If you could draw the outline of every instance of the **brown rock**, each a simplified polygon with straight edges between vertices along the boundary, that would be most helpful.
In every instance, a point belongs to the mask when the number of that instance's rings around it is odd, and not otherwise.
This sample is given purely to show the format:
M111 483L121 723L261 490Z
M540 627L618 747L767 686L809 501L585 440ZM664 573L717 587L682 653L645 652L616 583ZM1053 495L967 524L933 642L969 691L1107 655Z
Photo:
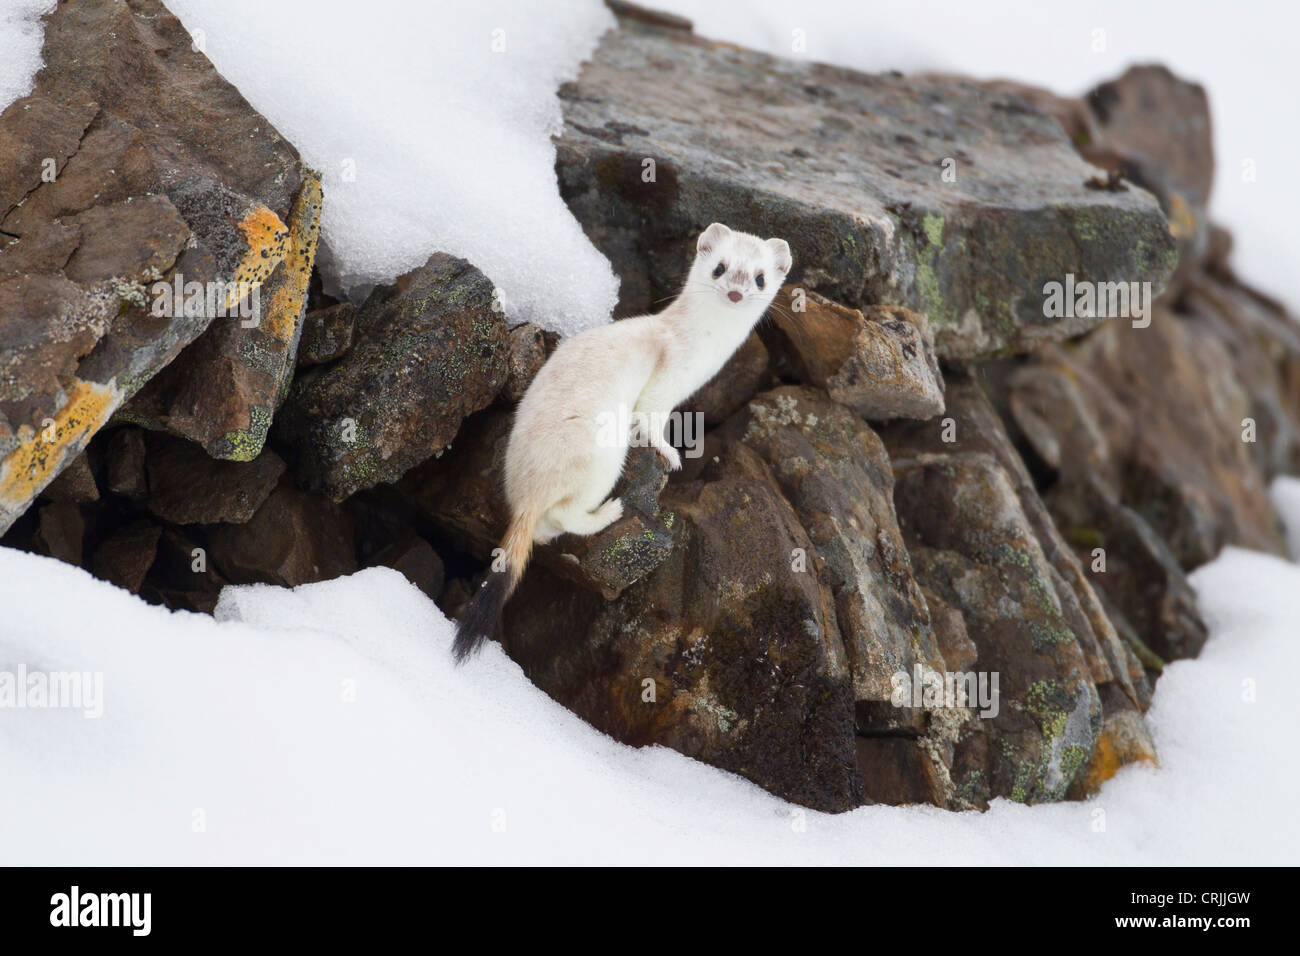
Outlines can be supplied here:
M43 492L44 497L52 501L80 503L91 503L100 500L100 493L86 453L84 452L75 458Z
M108 537L96 550L93 563L93 573L97 576L133 593L138 593L155 559L158 543L162 533L162 527L147 521L139 521L121 528Z
M327 498L302 492L285 478L245 524L224 524L213 527L209 536L211 558L219 572L233 583L269 583L290 587L349 574L357 571L352 524L346 515Z
M442 561L429 543L412 532L408 532L404 537L383 550L374 557L372 564L391 568L400 572L413 584L433 600L437 600L442 591L444 582L444 567Z
M124 427L113 431L109 438L106 454L107 484L110 491L117 495L135 499L146 497L150 491L146 469L146 446L144 433L140 428Z
M166 308L153 283L178 278L203 285L232 282L261 286L285 258L291 238L285 222L307 176L294 149L212 68L182 24L157 0L88 0L56 6L46 17L42 59L34 91L0 113L0 232L11 238L0 244L0 465L0 532L10 524L127 400L205 330L213 315ZM46 159L54 159L57 177L47 177Z
M543 331L537 326L530 323L525 323L510 330L507 345L508 374L501 395L510 402L518 402L523 396L532 380L547 360L548 352Z
M86 523L80 506L74 503L55 501L40 506L36 544L42 553L76 566L81 566L83 562L83 547L86 530Z
M804 381L826 389L831 398L870 420L881 421L897 418L927 419L944 412L943 381L934 352L933 337L924 316L901 307L868 306L862 311L847 308L814 293L805 293L800 302L793 301L789 289L781 291L772 311L776 326L784 333L793 354L795 371Z
M151 432L148 441L149 509L161 518L176 524L215 524L221 522L237 524L249 521L270 495L287 467L282 459L272 451L266 449L252 462L229 462L212 459L198 446L189 441Z

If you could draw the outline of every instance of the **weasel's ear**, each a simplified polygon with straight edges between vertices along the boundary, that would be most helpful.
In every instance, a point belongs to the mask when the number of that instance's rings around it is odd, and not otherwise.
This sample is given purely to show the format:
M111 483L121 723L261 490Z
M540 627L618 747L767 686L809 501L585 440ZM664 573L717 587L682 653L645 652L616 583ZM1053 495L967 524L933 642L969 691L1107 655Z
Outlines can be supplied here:
M767 244L772 250L776 267L780 270L783 276L788 273L792 265L792 257L788 244L785 240L777 238L767 239Z
M714 222L701 233L697 242L697 255L710 252L725 238L731 234L731 230L726 225Z

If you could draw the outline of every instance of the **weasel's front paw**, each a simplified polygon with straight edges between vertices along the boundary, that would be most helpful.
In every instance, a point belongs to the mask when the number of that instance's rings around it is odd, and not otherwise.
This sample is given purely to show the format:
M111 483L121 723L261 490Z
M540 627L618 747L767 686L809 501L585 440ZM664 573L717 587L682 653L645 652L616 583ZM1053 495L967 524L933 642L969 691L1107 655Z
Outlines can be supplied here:
M676 471L682 468L681 456L673 446L666 444L656 446L656 450L665 461L670 471Z

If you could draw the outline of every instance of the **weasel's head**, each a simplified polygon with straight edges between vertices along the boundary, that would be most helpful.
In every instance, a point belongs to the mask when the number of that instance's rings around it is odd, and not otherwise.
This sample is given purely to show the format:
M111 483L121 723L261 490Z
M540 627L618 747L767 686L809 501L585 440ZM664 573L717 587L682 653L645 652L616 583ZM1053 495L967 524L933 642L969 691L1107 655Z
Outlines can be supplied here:
M714 223L701 233L697 242L697 253L687 283L686 294L692 295L692 304L716 300L717 306L752 315L755 322L767 307L784 281L792 265L791 253L786 241L776 238L764 240L750 234L734 231L720 223Z

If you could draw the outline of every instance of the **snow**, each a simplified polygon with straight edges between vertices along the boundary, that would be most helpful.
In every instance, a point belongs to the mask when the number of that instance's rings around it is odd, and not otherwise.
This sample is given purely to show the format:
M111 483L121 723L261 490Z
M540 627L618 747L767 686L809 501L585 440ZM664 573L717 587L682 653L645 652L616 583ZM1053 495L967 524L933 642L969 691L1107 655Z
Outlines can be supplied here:
M821 863L902 865L1287 863L1300 851L1290 800L1300 781L1292 746L1298 727L1292 676L1300 666L1294 623L1300 615L1300 565L1233 548L1192 576L1212 633L1201 658L1167 667L1148 717L1161 753L1161 768L1127 767L1091 801L1029 807L998 799L987 813L954 814L931 808L866 807L840 816L801 810L742 780L662 748L632 749L600 734L534 687L495 644L461 670L450 664L451 625L421 593L394 571L378 569L292 590L263 586L226 588L213 618L152 607L79 569L46 558L0 548L0 673L72 671L103 675L102 717L86 717L82 709L0 708L0 864L396 863L741 864ZM1274 487L1293 534L1300 532L1300 480L1282 479Z
M44 29L38 18L55 7L58 0L5 0L0 6L0 112L19 98L27 95L33 90L33 79L42 64L41 55Z

